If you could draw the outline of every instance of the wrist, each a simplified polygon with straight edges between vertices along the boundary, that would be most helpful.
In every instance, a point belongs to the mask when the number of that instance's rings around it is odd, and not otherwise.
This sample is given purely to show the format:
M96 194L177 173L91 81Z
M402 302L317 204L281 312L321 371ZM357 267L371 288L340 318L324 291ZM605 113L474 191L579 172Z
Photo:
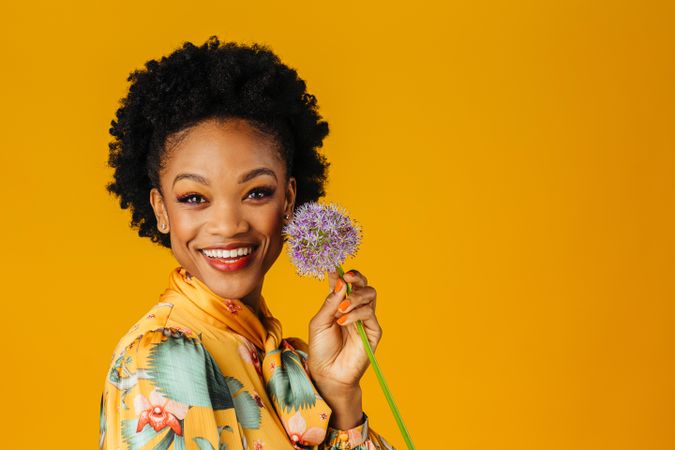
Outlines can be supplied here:
M331 427L342 430L352 429L361 423L363 418L362 399L362 391L359 385L353 386L347 386L328 383L317 383L317 389L324 400L328 404L332 411L329 423Z
M349 430L355 428L363 423L364 419L364 411L360 406L359 408L350 412L345 414L333 412L329 421L329 427L333 428L337 430ZM354 411L360 411L357 413Z

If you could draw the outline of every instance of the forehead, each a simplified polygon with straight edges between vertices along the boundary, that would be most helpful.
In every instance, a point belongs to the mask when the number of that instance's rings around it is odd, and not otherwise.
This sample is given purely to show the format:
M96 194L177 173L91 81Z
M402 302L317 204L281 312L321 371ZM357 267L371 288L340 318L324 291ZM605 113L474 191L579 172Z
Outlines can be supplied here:
M218 179L234 179L241 173L262 166L268 167L282 174L284 169L284 164L274 139L260 132L245 120L236 118L224 120L220 119L208 119L167 140L167 156L163 169L164 175L170 177L179 172L194 172Z

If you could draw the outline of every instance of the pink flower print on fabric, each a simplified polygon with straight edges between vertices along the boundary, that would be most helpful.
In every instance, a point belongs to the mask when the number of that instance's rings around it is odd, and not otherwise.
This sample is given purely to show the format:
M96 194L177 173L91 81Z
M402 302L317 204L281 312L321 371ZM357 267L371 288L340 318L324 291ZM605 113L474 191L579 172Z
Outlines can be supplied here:
M253 449L256 450L264 450L264 444L262 441L258 440L256 440L253 444Z
M179 420L185 419L189 406L177 402L166 398L158 391L155 388L151 393L149 399L139 393L134 400L134 405L136 413L139 418L136 432L140 432L144 428L146 424L150 424L155 431L159 431L168 426L178 435L182 435L182 430Z
M326 429L314 427L307 429L307 423L299 410L284 425L292 442L298 448L296 444L303 445L317 445L323 442L326 434Z
M352 446L356 446L361 444L364 441L363 436L361 431L363 427L358 427L356 428L347 430L348 438L349 438L349 442Z
M224 299L224 303L226 307L230 313L235 314L240 310L242 309L242 306L239 304L230 299Z
M254 366L256 371L261 378L263 377L261 362L255 345L251 343L248 339L242 337L242 343L238 346L238 350L241 357L244 361Z

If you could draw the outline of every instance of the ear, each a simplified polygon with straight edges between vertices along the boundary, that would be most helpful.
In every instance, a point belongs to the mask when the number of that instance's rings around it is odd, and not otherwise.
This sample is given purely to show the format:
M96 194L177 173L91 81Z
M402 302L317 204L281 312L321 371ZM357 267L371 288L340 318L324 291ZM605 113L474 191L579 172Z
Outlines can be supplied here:
M289 220L292 216L295 205L296 196L297 192L296 180L294 177L290 177L286 189L286 199L284 207L284 214L288 214Z
M150 192L150 202L155 214L157 223L157 227L160 232L165 234L169 233L170 227L167 210L162 195L158 189L153 187Z

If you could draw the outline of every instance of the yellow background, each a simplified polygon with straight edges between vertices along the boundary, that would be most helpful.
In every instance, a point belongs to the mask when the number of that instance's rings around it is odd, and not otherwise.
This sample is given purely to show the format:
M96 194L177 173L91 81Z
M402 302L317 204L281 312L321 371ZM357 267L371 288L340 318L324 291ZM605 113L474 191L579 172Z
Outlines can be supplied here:
M378 292L378 316L385 332L377 356L417 449L675 449L675 87L675 8L672 2L635 1L295 2L58 1L2 4L1 157L3 292L2 449L96 448L100 394L113 346L131 324L158 299L176 262L168 252L128 228L130 217L104 189L112 171L106 167L109 124L127 88L126 76L146 61L169 53L186 40L199 44L213 33L226 40L266 43L305 79L331 129L324 151L332 163L327 199L342 204L364 227L364 241L358 256L344 265L362 271ZM295 276L284 252L266 278L264 292L288 335L307 337L307 323L325 298L325 284ZM363 380L365 408L373 426L401 450L405 447L371 368Z

